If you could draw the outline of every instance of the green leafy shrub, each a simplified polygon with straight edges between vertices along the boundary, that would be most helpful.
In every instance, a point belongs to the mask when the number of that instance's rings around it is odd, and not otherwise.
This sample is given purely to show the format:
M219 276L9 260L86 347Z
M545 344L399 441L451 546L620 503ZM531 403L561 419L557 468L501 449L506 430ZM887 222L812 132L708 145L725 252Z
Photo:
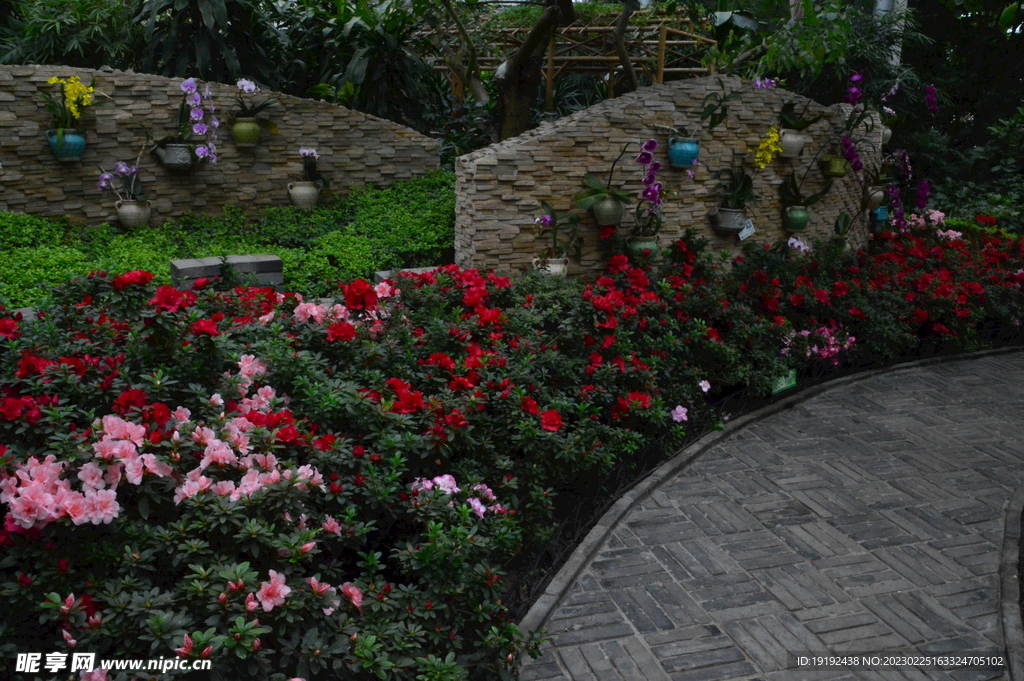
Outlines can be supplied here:
M32 248L42 246L51 246L64 243L68 229L66 221L50 219L23 213L0 212L0 251L22 248Z
M73 276L90 271L93 267L87 255L73 248L62 246L44 246L35 248L17 248L8 250L2 255L9 264L0 268L0 300L4 300L10 307L20 307L36 305L45 301L49 294L49 288L64 283Z

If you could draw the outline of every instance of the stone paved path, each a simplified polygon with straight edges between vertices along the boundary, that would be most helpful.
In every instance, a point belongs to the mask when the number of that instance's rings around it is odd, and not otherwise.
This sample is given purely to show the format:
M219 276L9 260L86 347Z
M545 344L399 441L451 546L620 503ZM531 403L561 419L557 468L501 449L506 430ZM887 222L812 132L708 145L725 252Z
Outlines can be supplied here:
M522 680L677 681L845 679L1003 679L1003 669L872 668L813 671L788 667L788 652L1002 651L1003 645L998 609L998 574L1004 503L1024 477L1024 352L915 366L839 385L732 433L681 472L666 479L619 521L543 623L553 638L543 657L525 664Z

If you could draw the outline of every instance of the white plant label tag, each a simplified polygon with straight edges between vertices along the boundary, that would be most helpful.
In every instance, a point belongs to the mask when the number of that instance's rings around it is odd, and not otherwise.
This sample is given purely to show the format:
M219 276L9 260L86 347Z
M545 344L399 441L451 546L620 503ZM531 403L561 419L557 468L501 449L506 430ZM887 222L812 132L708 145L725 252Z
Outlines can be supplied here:
M738 236L741 241L746 239L753 235L756 231L753 224L752 220L749 219L744 222L742 230L739 232Z

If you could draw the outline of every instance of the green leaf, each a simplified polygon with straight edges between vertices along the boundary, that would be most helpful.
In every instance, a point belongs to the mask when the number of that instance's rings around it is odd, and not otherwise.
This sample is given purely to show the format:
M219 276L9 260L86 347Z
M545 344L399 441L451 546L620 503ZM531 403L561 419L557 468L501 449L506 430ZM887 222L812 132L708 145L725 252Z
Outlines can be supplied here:
M212 9L210 4L210 0L198 0L198 5L203 21L203 22L208 30L214 30L215 20Z
M1019 4L1015 2L1005 7L1000 16L999 21L999 26L1001 30L1005 31L1015 24L1016 17L1019 6Z
M142 496L139 501L138 508L140 516L144 519L148 519L150 510L150 501L148 496Z
M584 177L583 181L584 185L590 189L604 191L608 189L600 179L593 175L588 173Z

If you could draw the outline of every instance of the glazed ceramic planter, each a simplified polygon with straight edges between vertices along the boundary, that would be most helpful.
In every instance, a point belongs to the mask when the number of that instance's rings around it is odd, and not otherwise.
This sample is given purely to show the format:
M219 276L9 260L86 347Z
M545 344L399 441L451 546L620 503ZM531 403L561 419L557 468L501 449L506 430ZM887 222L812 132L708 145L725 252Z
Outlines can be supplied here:
M535 257L532 261L533 268L540 273L552 276L567 277L568 258L551 258L543 260Z
M642 257L646 251L650 251L650 255L656 255L658 252L657 238L653 236L633 236L628 239L626 245L626 249L629 254L635 258Z
M234 142L237 147L246 148L256 147L260 139L261 127L255 118L243 118L236 119L231 129L231 135Z
M624 214L624 208L622 203L613 197L608 196L596 203L591 209L598 226L616 226L620 224Z
M867 206L870 211L878 208L881 205L885 198L886 192L884 187L873 186L869 189Z
M810 137L792 129L781 129L779 141L782 150L778 155L784 158L795 158L799 157L810 138Z
M805 206L790 206L785 208L784 219L784 228L790 232L799 232L804 230L809 220L809 213Z
M668 139L668 154L671 167L676 168L690 168L699 155L699 144L697 140L691 139L682 139L673 137Z
M892 129L887 126L883 126L882 135L882 143L886 144L890 141L893 132Z
M75 129L62 129L60 130L47 130L45 134L54 155L60 162L72 162L79 161L84 153L86 143L84 134Z
M847 173L847 163L845 158L834 156L827 156L822 159L825 164L824 171L823 171L826 176L839 178L841 177L845 177Z
M321 184L318 182L301 181L288 184L289 195L294 205L301 209L312 209L318 202L321 189Z
M117 211L119 221L122 226L129 229L143 226L149 223L151 216L151 201L131 201L117 201L115 204Z
M186 144L178 144L173 143L155 147L154 151L163 166L169 169L184 170L188 170L192 169L194 160L193 151L190 145Z
M715 222L715 229L721 232L730 233L738 233L742 230L746 217L743 209L739 209L717 208L713 215Z

